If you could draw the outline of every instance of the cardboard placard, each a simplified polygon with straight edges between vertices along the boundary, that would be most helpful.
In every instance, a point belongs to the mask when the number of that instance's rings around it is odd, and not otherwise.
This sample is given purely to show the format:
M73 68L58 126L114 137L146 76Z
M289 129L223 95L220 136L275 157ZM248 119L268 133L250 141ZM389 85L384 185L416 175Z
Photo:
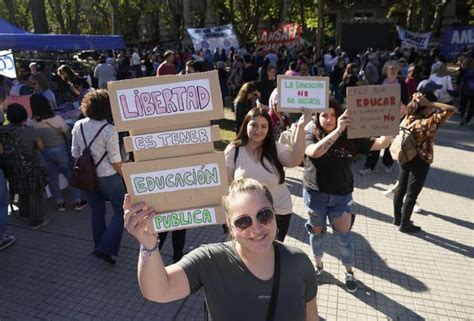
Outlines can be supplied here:
M210 204L220 204L222 196L227 194L228 184L225 160L223 153L196 154L191 157L182 157L123 164L124 178L132 204L142 201L155 208L158 212L171 211L178 209L208 206Z
M393 135L397 135L399 130L400 114L400 84L364 86L348 87L346 90L346 105L352 121L350 126L348 126L348 139L357 138Z
M206 206L206 207L181 210L162 213L154 217L147 227L151 231L158 233L168 231L191 228L216 224L225 224L225 217L224 208L219 205Z
M198 127L180 129L169 131L161 131L127 137L124 138L124 144L126 152L134 152L134 157L135 161L140 161L197 154L204 153L209 153L214 151L213 142L220 139L219 127L216 125L212 126Z
M277 76L278 94L278 110L284 112L301 112L301 107L307 108L315 112L321 111L328 108L329 104L329 77L314 77L292 76Z
M173 126L213 119L219 119L224 117L222 100L218 76L218 71L214 71L184 75L171 75L156 77L150 77L108 82L108 88L115 127L120 131L136 130L150 128L157 128L161 126Z

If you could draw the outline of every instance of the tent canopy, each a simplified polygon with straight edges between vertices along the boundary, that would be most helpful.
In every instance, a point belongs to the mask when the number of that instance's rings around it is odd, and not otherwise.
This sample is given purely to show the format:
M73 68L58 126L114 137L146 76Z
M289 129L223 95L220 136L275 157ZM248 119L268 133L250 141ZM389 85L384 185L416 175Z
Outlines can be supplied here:
M82 50L97 50L120 49L125 48L125 43L122 36L83 35L41 34L33 34L25 31L12 25L6 21L0 18L0 49L25 50L53 51L64 50L69 50L73 51Z

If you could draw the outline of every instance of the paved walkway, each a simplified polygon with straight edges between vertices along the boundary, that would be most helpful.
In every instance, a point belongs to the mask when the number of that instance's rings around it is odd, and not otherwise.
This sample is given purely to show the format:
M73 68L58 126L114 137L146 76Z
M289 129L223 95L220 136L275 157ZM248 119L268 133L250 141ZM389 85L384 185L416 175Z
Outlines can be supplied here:
M395 182L398 173L384 174L380 163L374 174L363 177L356 174L356 189L354 193L356 219L354 230L356 275L361 283L357 294L347 293L343 287L344 269L338 261L335 243L330 230L325 241L325 273L322 278L318 294L319 313L323 320L465 320L474 319L473 287L473 267L474 161L474 127L458 127L456 117L439 132L435 152L435 160L419 200L424 212L412 217L425 231L417 236L402 234L391 224L392 205L390 200L383 197L382 191ZM92 256L92 243L88 209L78 213L71 211L61 214L55 212L53 204L49 203L49 211L52 218L50 225L36 232L28 231L17 218L10 218L8 230L19 238L14 245L0 253L0 320L204 320L202 292L169 305L146 302L139 293L136 277L137 243L125 233L117 265L112 267ZM305 216L301 196L301 168L288 171L288 183L293 193L296 214L292 219L287 242L301 248L311 255L304 226ZM188 250L205 243L224 240L220 225L188 231L187 239ZM162 252L166 262L171 262L171 243L169 239ZM360 160L356 165L357 170L363 165Z

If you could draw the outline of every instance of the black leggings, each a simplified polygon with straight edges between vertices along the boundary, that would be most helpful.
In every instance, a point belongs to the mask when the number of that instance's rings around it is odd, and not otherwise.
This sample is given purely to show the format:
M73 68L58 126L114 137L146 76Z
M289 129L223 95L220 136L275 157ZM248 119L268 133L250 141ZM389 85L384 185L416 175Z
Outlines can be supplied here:
M292 213L284 215L276 215L277 233L277 237L278 241L283 242L287 234Z
M365 169L370 168L368 169L374 170L377 164L380 157L380 151L371 151L367 156L366 161L364 167ZM382 162L386 167L390 167L393 165L394 161L390 153L389 148L386 148L383 155Z
M186 234L186 230L175 230L177 231L172 231L172 235L173 255L173 263L177 262L183 257L185 244ZM160 251L166 240L168 233L169 232L161 232L163 233L158 233L160 241L159 247Z
M414 206L416 202L417 198L421 191L429 171L430 165L417 155L414 159L408 162L401 164L400 168L399 183L395 190L394 201L394 224L404 226L410 225L410 220Z

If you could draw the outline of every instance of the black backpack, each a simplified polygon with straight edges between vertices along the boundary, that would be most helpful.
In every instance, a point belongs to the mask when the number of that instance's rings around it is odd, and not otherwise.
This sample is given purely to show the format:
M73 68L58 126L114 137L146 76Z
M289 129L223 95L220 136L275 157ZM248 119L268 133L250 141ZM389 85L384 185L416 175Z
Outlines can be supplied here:
M80 128L85 147L73 168L72 174L69 180L69 184L72 186L85 191L92 192L97 191L98 185L98 178L97 174L96 169L105 157L107 154L107 150L97 163L95 163L91 153L90 147L94 141L100 133L108 124L107 122L100 128L88 145L85 138L82 124L80 124Z
M25 156L21 151L20 133L23 127L0 127L0 143L3 148L3 154L0 155L0 167L3 171L7 179L13 179L21 177L26 177L32 170L34 166L34 161L32 157Z

